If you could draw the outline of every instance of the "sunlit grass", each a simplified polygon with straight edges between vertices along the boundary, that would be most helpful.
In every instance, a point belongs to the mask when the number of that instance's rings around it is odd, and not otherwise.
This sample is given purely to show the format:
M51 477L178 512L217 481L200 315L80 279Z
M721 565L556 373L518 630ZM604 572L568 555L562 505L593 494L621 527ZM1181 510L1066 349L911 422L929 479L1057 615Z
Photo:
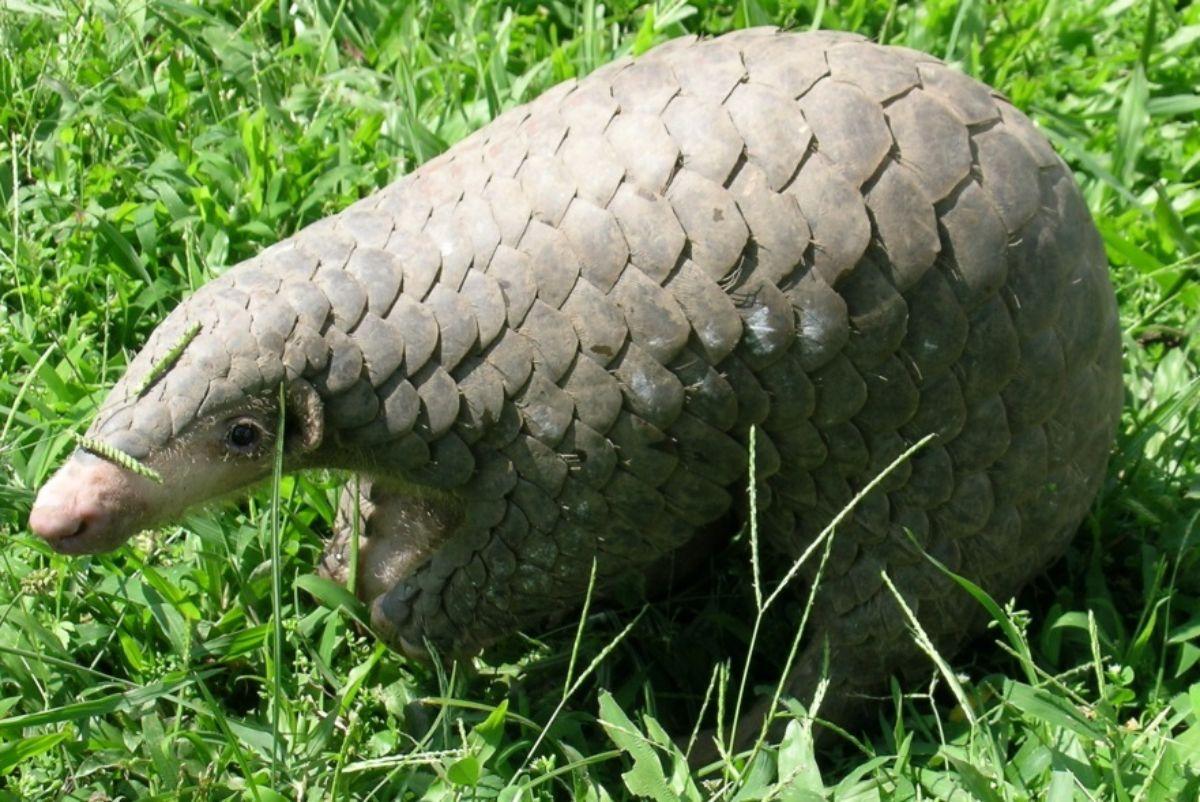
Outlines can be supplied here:
M655 799L904 800L1184 800L1200 798L1200 582L1196 319L1200 304L1200 7L1155 0L933 0L796 0L717 3L391 3L380 0L281 3L69 2L0 2L0 715L0 799L621 799L637 792ZM713 559L715 580L644 608L592 601L582 618L512 640L469 665L421 667L381 649L361 625L367 613L344 589L313 576L339 491L334 477L282 477L270 494L135 541L112 555L71 560L53 555L24 529L31 500L156 322L184 295L230 265L412 169L503 111L557 82L682 33L773 23L848 29L934 53L997 87L1030 113L1075 169L1109 252L1125 330L1127 409L1105 489L1070 553L1015 602L978 596L996 627L968 653L929 661L929 684L879 700L877 721L814 744L807 699L782 701L794 717L780 737L693 774L682 758L698 714L731 722L738 697L770 696L804 609L804 598L781 600L779 620L756 623L755 609L772 591L759 585L749 535Z

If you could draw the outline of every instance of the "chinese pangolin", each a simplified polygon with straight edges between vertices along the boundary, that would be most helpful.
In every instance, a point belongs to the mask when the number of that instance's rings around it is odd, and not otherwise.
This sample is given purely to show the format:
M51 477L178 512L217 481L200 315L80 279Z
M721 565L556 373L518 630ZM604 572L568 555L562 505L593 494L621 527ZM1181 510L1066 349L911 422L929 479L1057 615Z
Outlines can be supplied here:
M888 465L927 434L934 440L886 476L834 530L808 637L792 679L799 694L827 671L833 700L921 662L889 580L936 643L950 649L977 628L976 606L926 555L1006 598L1062 551L1099 489L1122 400L1118 317L1101 242L1068 168L1026 118L999 94L925 54L840 33L751 29L709 39L681 38L563 84L511 110L416 171L223 273L180 304L152 334L92 423L87 441L39 492L30 528L64 554L92 553L271 475L278 419L283 419L285 469L327 468L359 474L364 524L357 587L380 634L397 648L461 654L582 603L594 562L599 589L712 541L700 536L745 514L750 434L754 428L758 521L770 548L794 558ZM327 574L346 576L348 504L323 562Z

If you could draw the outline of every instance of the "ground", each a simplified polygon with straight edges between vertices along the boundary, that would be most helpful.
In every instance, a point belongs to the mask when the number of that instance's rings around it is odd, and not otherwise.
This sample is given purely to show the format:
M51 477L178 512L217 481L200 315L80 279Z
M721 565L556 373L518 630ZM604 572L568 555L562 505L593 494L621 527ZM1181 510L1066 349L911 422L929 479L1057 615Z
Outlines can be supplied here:
M174 2L0 2L0 754L0 799L583 799L976 800L1176 800L1200 798L1200 510L1196 452L1200 225L1200 7L1180 0L931 0L744 0L734 3L389 2L381 0L180 3ZM149 331L180 297L223 269L413 168L506 109L556 82L677 35L769 23L850 30L931 52L1001 90L1035 119L1075 170L1108 248L1125 328L1127 404L1107 483L1069 554L1013 603L996 599L994 628L967 652L930 665L928 687L880 701L877 720L813 746L801 716L779 742L690 775L661 729L686 734L714 684L708 710L734 698L743 675L749 631L749 550L741 540L720 556L718 579L642 609L594 605L582 619L524 637L448 673L403 661L376 644L353 620L362 611L337 587L311 576L336 505L338 477L287 479L244 504L199 514L102 558L56 557L24 528L31 499ZM766 631L750 670L754 682L770 682L788 635Z

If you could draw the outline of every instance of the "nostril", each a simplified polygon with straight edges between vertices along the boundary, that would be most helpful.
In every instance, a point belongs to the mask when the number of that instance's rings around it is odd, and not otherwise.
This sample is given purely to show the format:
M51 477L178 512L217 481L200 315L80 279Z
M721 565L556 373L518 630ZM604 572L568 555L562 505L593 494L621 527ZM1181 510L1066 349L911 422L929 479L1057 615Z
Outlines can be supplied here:
M91 519L87 517L81 517L78 522L77 526L74 530L68 537L77 537L83 535L89 528Z
M107 514L102 508L88 503L84 503L75 508L75 524L68 537L94 536L104 531L106 527Z

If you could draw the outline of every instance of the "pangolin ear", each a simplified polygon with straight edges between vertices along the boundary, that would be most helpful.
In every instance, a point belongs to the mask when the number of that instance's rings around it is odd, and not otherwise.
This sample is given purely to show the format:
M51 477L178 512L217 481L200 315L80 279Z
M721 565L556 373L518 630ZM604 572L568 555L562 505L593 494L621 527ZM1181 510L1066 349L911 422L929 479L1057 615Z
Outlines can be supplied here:
M311 384L302 379L295 379L289 383L286 396L288 429L286 447L294 453L310 453L322 444L324 433L324 416L323 403L319 394Z

